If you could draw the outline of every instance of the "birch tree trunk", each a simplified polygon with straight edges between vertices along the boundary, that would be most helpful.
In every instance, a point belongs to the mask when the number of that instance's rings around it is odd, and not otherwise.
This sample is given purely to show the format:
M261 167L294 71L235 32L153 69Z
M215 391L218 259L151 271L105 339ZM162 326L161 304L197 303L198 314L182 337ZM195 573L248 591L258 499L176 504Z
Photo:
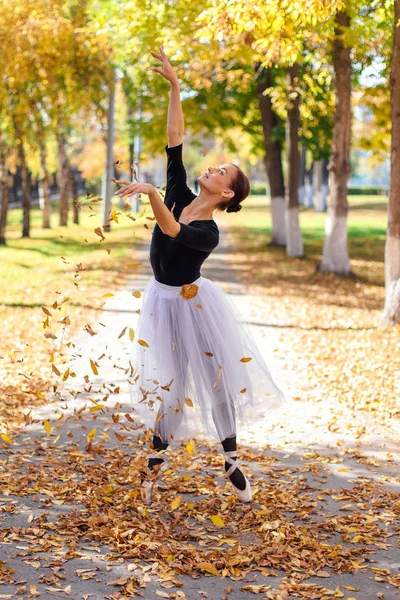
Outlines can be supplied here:
M392 130L391 135L391 152L390 185L388 216L388 225L385 249L385 275L386 295L383 319L383 325L400 324L400 0L395 0L395 12L392 59L390 79L391 117Z
M8 210L9 201L9 197L8 176L6 164L6 152L4 147L0 147L0 245L6 245L6 230Z
M289 98L286 133L287 139L288 169L288 186L286 192L286 220L287 254L290 257L298 257L303 256L304 252L303 247L302 235L299 223L299 182L300 164L299 141L298 135L300 119L299 66L296 64L288 68L287 80L288 82Z
M314 180L315 184L314 193L314 207L317 212L325 212L327 209L328 183L328 176L327 161L323 159L314 162L313 168L314 170Z
M59 226L67 226L68 222L68 210L69 188L69 172L66 145L66 140L64 130L64 122L61 110L58 115L57 124L58 161L58 182L60 199L59 200Z
M342 275L349 275L351 270L348 252L348 241L347 218L348 213L347 190L350 171L351 108L351 67L350 48L345 46L343 36L344 32L350 25L350 16L344 11L339 11L336 16L333 62L335 75L335 119L333 132L332 153L329 169L331 173L331 191L325 230L325 237L322 262L319 267L319 271L327 271Z
M273 85L273 75L271 69L264 69L261 74L257 84L257 94L260 110L264 137L265 157L265 166L270 188L271 200L271 216L272 222L271 245L278 246L286 246L285 206L285 190L282 163L282 149L280 141L273 138L274 129L278 123L278 119L273 109L271 98L262 93L267 89Z
M306 169L305 174L305 194L304 205L308 208L313 208L314 204L313 196L314 192L313 183L313 175L314 177L313 168L313 163L310 168L311 169Z

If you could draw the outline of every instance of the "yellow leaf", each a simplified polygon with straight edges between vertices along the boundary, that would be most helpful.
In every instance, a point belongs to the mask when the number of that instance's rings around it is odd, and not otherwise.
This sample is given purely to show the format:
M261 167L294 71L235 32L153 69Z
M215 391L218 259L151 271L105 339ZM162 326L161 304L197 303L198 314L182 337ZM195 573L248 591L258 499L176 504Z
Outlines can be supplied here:
M95 412L102 409L104 406L104 404L101 404L94 406L89 409L90 412Z
M62 381L66 381L70 374L70 370L68 367L64 374L62 378Z
M60 434L53 440L53 444L55 444L59 441L60 437L61 434Z
M0 434L3 440L7 442L8 443L14 443L13 439L11 437L4 433L3 433L1 434Z
M181 495L177 495L173 501L171 503L171 510L176 510L179 506L181 502L182 498L182 496Z
M105 295L104 293L102 297L101 295L102 298L107 297L111 297L115 295L114 293L105 293Z
M148 347L149 347L149 344L143 340L139 339L141 340L138 340L138 343L143 346Z
M135 334L133 329L131 328L129 328L129 335L130 341L133 341L134 339Z
M242 388L244 389L240 390L240 393L245 393L247 389L248 388Z
M134 267L139 266L143 263L139 262L136 262L132 263L128 263L127 262L126 267Z
M215 566L208 562L199 562L197 565L198 568L202 570L213 574L218 576L219 575L218 571Z
M93 441L91 440L95 437L96 433L96 428L93 429L89 432L87 436L87 440L88 442Z
M47 419L46 418L43 422L45 430L48 436L49 435L50 435L52 429L51 425Z
M191 399L187 397L187 398L184 399L185 403L190 407L193 407L193 403Z
M194 440L192 439L191 439L186 446L187 451L191 454L194 454L196 451L196 445Z
M95 375L98 375L98 370L95 362L91 359L90 358L90 363L92 370Z
M137 298L140 298L142 294L141 293L140 291L136 291L132 292L132 295Z
M224 522L222 518L216 515L214 516L215 515L211 516L211 519L214 524L218 526L223 527L225 526Z
M244 357L240 359L240 362L248 362L252 360L252 357Z

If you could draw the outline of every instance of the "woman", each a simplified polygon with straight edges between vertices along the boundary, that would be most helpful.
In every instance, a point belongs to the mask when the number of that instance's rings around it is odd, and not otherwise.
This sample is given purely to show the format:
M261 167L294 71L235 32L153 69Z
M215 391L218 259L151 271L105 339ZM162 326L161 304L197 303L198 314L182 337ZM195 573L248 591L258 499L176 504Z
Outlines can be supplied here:
M266 412L285 404L285 398L274 382L246 323L242 321L236 306L228 295L214 283L200 274L200 267L219 243L219 229L213 217L215 211L237 212L250 190L249 180L238 166L229 163L210 168L197 179L201 191L197 197L187 185L186 173L182 160L184 125L178 78L162 48L159 54L152 52L153 56L162 62L162 67L153 69L171 83L168 114L167 183L164 202L152 185L119 181L124 186L115 193L124 197L144 192L149 197L156 221L152 236L150 258L154 275L146 285L136 334L133 381L129 381L129 387L136 414L152 430L155 453L148 456L148 473L141 487L143 502L151 504L154 483L158 472L166 469L163 455L171 441L185 441L200 433L221 443L225 454L225 470L238 500L248 503L252 497L250 484L238 464L236 439L237 423L247 424L264 417Z

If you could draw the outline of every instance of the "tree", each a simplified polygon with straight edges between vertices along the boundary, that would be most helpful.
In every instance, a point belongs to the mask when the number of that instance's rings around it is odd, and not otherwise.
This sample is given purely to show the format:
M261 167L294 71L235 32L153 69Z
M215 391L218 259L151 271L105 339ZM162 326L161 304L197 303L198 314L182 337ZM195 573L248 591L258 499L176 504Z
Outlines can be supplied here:
M335 38L333 44L333 62L335 75L334 79L336 106L331 159L329 168L331 175L331 191L326 224L326 234L320 271L329 271L342 275L348 275L351 270L348 249L347 216L348 212L347 191L348 181L350 174L351 103L351 50L345 39L345 35L350 25L350 16L347 10L342 10L337 12L335 20Z
M383 320L384 324L400 324L400 0L395 0L394 7L394 25L390 80L391 129L391 154L390 189L388 213L388 225L385 252L385 271L386 297Z

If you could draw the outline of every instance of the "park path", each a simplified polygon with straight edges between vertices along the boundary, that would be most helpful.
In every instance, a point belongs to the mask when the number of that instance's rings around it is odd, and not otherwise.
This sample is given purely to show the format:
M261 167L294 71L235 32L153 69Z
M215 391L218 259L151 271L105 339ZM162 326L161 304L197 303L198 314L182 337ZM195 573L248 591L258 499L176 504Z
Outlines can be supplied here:
M270 481L305 494L307 509L292 517L294 523L317 528L326 523L325 536L345 548L355 548L341 519L352 516L364 533L359 543L365 548L366 563L352 572L338 574L326 567L307 579L304 585L322 586L333 594L306 595L308 587L290 588L284 572L278 570L271 576L252 570L245 580L205 576L193 578L188 574L179 577L184 587L166 589L153 569L114 556L107 545L98 540L68 545L68 539L41 546L41 541L59 520L71 515L75 524L83 504L58 500L54 491L25 486L27 474L41 470L41 487L69 455L72 438L77 455L83 460L88 432L96 428L95 441L100 439L107 452L88 457L92 467L117 459L121 464L136 451L134 431L120 429L121 443L115 444L113 413L129 413L130 405L126 377L131 346L127 334L118 338L124 327L135 329L141 300L132 295L133 291L142 291L152 273L148 259L149 245L136 246L134 259L142 262L122 290L103 290L114 293L106 302L95 326L96 336L84 331L74 338L70 350L70 361L76 376L66 382L62 401L58 400L47 406L35 408L32 415L35 420L16 440L16 445L1 448L0 458L3 474L0 490L0 513L2 532L0 558L14 574L3 576L0 568L0 598L27 598L26 590L33 584L43 598L68 597L98 600L125 598L118 590L133 573L141 583L137 597L152 599L159 597L220 600L254 597L252 592L264 593L262 597L280 600L306 598L344 598L392 600L399 595L400 552L397 546L400 484L399 473L400 452L395 429L376 424L369 414L338 408L334 398L320 397L316 388L313 402L303 402L298 393L299 382L307 382L307 364L292 351L293 331L270 325L268 318L271 299L241 282L240 273L229 259L230 252L237 249L230 231L222 230L220 245L207 261L201 272L230 293L245 316L275 378L293 402L281 418L255 424L253 430L239 431L240 457L261 490ZM257 552L261 539L247 526L243 532L239 525L234 532L247 554ZM209 460L202 467L220 483L211 493L231 497L229 486ZM106 398L107 410L91 413L83 407L92 406L100 390ZM51 420L54 435L61 435L58 443L44 434L42 420ZM220 451L200 441L199 446L207 459ZM259 463L264 456L272 459L273 467L262 470ZM89 357L98 364L98 375L94 377L89 365ZM146 519L163 519L156 506ZM198 492L181 494L194 503L198 501ZM200 520L195 526L200 529L206 527ZM359 515L369 515L366 523ZM92 385L84 381L88 374ZM168 498L168 489L160 491Z

